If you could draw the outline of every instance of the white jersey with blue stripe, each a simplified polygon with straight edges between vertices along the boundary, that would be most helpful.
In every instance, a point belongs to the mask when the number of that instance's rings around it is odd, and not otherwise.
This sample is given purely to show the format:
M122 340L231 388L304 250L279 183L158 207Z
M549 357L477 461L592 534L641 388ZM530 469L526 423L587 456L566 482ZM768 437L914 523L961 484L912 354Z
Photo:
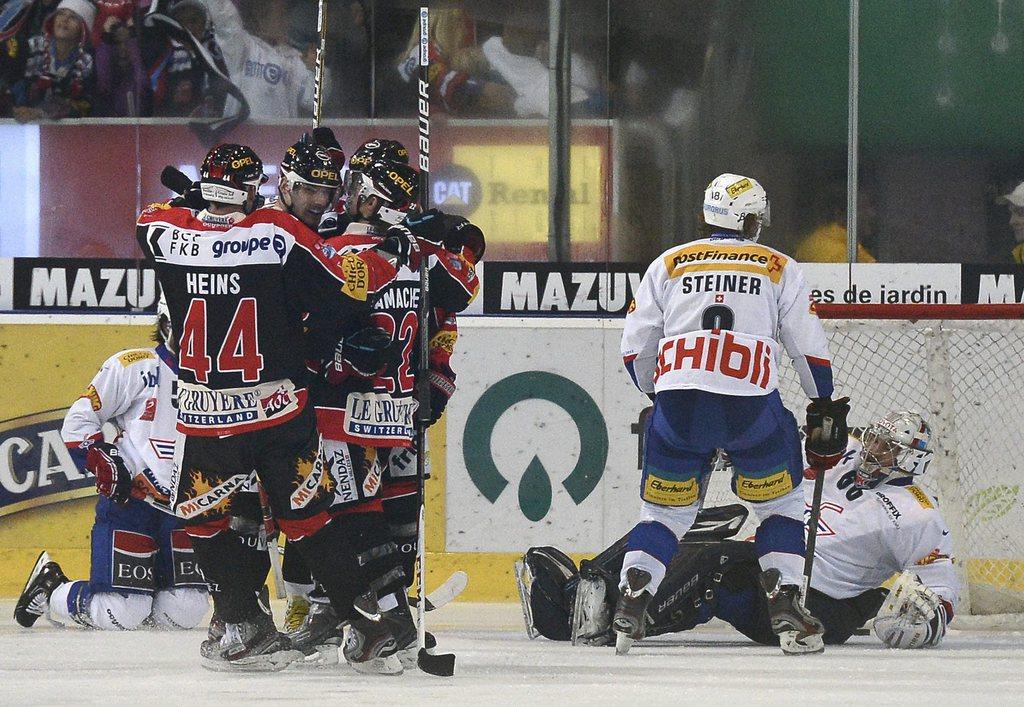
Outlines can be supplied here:
M166 501L170 494L175 442L178 437L175 398L177 378L177 362L162 344L152 348L130 349L118 352L106 360L85 391L69 408L62 427L62 437L79 466L84 466L84 454L78 453L89 441L102 439L102 426L109 421L120 431L115 443L135 478L134 485L160 501Z
M809 398L831 397L833 390L831 362L826 336L816 312L809 288L797 262L777 250L731 234L722 234L671 248L658 257L647 269L626 318L621 349L627 369L641 391L650 393L673 389L698 389L729 395L765 395L776 389L781 350L784 346L798 373L803 388Z

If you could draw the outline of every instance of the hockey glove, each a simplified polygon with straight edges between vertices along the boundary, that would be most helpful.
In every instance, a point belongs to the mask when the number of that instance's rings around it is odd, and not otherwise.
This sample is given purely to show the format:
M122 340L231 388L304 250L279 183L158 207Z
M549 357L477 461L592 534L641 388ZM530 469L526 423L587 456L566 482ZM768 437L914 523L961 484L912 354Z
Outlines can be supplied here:
M877 637L890 647L905 649L931 647L937 645L945 635L947 625L952 616L952 606L919 580L912 572L905 571L896 580L873 622L872 628Z
M473 258L473 263L479 263L483 257L486 246L484 236L481 229L464 218L459 217L446 234L445 239L445 247L454 252L462 252L463 248L468 248Z
M345 161L345 156L341 146L330 127L316 127L312 133L312 138L313 144L325 148L333 164L340 170L344 167Z
M437 422L443 413L449 400L455 389L454 373L450 369L446 371L431 369L428 373L428 380L431 386L430 397L430 416L427 423L428 427Z
M847 415L850 409L848 396L835 400L824 398L813 399L806 409L806 431L805 449L809 465L816 469L829 469L835 466L847 449L848 437Z
M413 214L407 217L403 224L419 239L441 246L444 242L445 235L449 227L448 222L450 218L438 210L433 208L424 212Z
M414 234L406 226L398 225L389 228L385 233L384 239L377 247L385 256L395 260L397 267L407 266L414 271L418 270L420 263L420 250Z
M112 444L100 441L92 444L87 451L86 460L86 469L95 475L97 490L99 494L109 498L119 505L126 504L131 494L133 476L127 467L121 454L117 447Z
M392 358L393 342L391 335L385 330L375 326L366 326L342 340L336 350L334 369L339 372L352 371L363 377L370 377L381 373Z

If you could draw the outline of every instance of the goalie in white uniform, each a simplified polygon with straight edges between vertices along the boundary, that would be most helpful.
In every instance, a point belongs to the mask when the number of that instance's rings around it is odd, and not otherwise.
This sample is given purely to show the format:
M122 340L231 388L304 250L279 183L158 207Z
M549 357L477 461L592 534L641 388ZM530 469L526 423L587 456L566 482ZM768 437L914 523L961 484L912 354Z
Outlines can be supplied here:
M175 396L177 362L170 336L170 320L162 310L158 317L155 347L123 350L108 358L82 396L73 403L64 420L62 435L77 465L96 477L98 497L92 535L90 580L71 581L45 551L41 553L16 606L15 619L28 628L44 613L53 623L111 630L132 630L146 625L187 630L198 625L208 610L207 585L195 561L191 541L168 506L177 423ZM120 432L114 443L104 442L102 426L110 421Z
M834 466L846 448L848 399L832 400L833 380L826 338L798 264L781 252L756 243L763 227L769 224L769 204L765 191L755 179L724 173L710 183L704 195L703 213L705 238L667 250L647 268L625 322L621 348L625 364L637 387L656 398L645 440L639 523L631 531L620 581L621 594L614 621L620 653L644 635L644 612L661 581L681 539L697 517L700 484L710 471L711 452L721 447L730 454L734 469L732 488L741 499L752 503L760 520L755 543L764 573L760 579L769 598L773 628L787 654L822 651L821 624L803 608L799 593L804 551L802 462L796 418L783 406L777 387L781 340L811 401L807 413L807 453L816 467Z
M943 638L959 593L959 581L951 559L952 548L949 531L933 499L913 483L926 471L932 457L930 428L917 412L892 412L868 427L835 467L826 472L808 608L824 625L824 643L842 644L872 617L874 634L891 648L920 648L937 646ZM682 541L646 616L646 636L689 630L714 618L725 620L753 641L770 645L778 641L770 629L768 606L756 580L760 570L753 543L727 540L704 541L698 533ZM521 561L529 566L533 585L521 587L531 629L553 640L569 640L592 645L606 645L612 641L611 610L618 598L616 582L626 546L622 540L590 561L584 561L579 571L565 554L554 548L532 548ZM879 587L897 572L899 576L889 591ZM807 504L812 495L808 484Z

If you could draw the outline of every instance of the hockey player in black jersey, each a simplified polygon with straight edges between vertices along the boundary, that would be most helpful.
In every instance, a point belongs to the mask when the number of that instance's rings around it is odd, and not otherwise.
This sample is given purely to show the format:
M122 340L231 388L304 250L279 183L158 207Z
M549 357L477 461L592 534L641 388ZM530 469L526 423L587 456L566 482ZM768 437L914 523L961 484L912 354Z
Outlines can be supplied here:
M219 670L276 670L300 657L260 607L240 557L232 523L235 492L247 484L254 469L280 528L305 558L343 619L365 623L370 634L387 632L369 619L379 615L376 607L356 602L356 596L377 567L332 551L352 542L345 525L333 522L329 509L334 482L317 461L318 438L313 411L307 406L306 359L330 359L338 343L369 310L378 294L414 256L415 241L403 233L391 234L373 248L354 254L339 254L294 216L271 207L256 208L258 186L264 182L261 160L248 146L221 144L210 151L202 167L201 195L208 205L204 210L161 204L146 209L138 220L137 240L154 265L168 302L173 330L180 333L179 431L185 434L174 479L173 502L177 514L185 519L207 581L217 585L216 607L227 628L222 640L203 649L203 667Z

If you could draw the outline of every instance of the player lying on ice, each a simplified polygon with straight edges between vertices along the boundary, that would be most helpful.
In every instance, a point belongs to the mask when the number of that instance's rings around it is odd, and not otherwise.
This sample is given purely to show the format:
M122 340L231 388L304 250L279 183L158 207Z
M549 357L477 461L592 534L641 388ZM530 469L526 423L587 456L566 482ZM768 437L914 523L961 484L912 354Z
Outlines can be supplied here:
M177 415L173 400L177 376L176 346L162 297L155 335L157 346L117 352L105 362L83 395L72 404L64 420L62 435L78 468L95 476L99 495L93 529L90 580L70 581L46 552L41 553L15 609L15 619L27 628L44 614L53 623L112 630L131 630L145 626L187 629L197 626L208 610L207 586L193 557L193 550L182 521L168 508ZM121 433L114 444L103 441L102 427L111 422Z
M859 440L853 439L839 464L826 472L807 609L824 624L824 643L841 644L873 617L872 630L883 643L892 648L920 648L938 646L952 617L960 586L951 559L950 533L933 499L913 483L925 472L932 457L930 429L918 413L893 411L867 428ZM746 518L746 508L734 505L702 510L690 533L684 537L645 616L645 636L685 631L718 617L757 643L777 646L779 639L771 630L767 596L757 582L761 571L754 543L727 539L736 533ZM562 551L552 547L531 548L516 566L529 634L590 645L607 645L615 641L610 618L620 594L617 581L628 541L624 537L592 560L582 562L580 570ZM900 576L888 591L879 586L897 572ZM805 484L809 505L812 484Z

